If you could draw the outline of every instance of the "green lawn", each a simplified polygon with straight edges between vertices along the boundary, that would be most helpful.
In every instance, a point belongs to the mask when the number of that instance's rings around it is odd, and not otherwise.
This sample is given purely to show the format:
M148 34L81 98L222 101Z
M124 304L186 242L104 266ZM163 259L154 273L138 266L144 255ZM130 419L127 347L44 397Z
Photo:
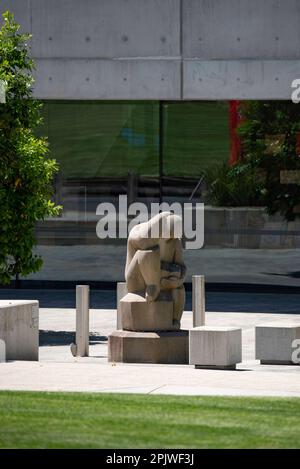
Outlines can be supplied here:
M267 398L202 397L105 394L10 392L2 391L0 395L0 448L176 448L300 448L300 399Z

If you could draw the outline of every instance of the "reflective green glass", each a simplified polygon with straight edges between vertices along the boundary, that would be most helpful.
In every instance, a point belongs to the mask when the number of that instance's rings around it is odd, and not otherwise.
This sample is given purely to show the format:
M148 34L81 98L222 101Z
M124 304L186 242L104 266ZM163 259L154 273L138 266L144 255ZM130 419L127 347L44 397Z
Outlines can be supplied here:
M158 175L158 104L151 102L130 103L124 102L46 101L43 108L44 126L39 132L48 136L52 156L56 158L60 165L61 171L65 178L79 177L83 178L100 177L116 177L125 176L129 172L149 176Z
M192 102L166 103L164 106L164 176L200 177L202 170L212 165L224 160L228 161L230 144L228 121L228 102L214 102Z

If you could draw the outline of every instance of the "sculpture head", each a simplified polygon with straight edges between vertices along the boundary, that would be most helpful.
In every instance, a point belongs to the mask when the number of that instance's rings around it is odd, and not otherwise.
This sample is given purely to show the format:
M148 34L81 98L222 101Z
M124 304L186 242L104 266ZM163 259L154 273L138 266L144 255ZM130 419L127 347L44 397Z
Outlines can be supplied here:
M170 212L162 212L150 219L148 222L151 233L151 238L158 238L169 239L182 238L182 218L178 215L176 215Z
M181 238L182 236L182 218L179 216L175 214L170 213L163 218L162 231L162 238L172 239Z
M133 227L130 232L130 238L137 237L141 239L163 239L167 240L176 239L181 239L183 231L182 222L181 216L165 211L166 212L161 212L150 218L150 220L138 224Z

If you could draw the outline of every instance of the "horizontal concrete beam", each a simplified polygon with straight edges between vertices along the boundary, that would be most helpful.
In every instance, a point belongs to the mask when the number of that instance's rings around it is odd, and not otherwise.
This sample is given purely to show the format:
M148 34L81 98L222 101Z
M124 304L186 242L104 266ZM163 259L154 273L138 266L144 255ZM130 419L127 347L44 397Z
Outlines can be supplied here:
M181 94L181 60L79 60L39 59L37 63L36 82L34 93L37 98L52 99L138 99L202 100L209 99L215 100L230 99L291 99L291 82L299 76L300 66L300 61L213 61L185 60L183 66L183 94Z
M210 99L214 100L231 99L281 99L290 100L292 91L291 84L294 79L300 77L300 60L268 60L264 61L250 60L238 60L234 61L220 60L211 61L191 60L186 60L184 63L183 86L183 99Z
M171 60L167 61L161 60L112 60L56 59L38 59L37 63L36 82L33 94L38 98L51 99L138 99L180 99L180 60Z

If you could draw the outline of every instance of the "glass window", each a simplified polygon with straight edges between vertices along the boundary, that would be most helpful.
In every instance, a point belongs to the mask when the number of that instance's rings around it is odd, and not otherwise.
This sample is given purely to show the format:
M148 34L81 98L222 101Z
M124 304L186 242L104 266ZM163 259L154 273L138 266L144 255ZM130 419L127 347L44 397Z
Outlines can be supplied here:
M164 176L190 177L199 178L203 170L212 165L228 159L230 143L228 124L228 102L180 102L178 103L169 103L164 105L164 124L165 128L164 139Z
M45 131L48 135L51 151L60 164L61 172L65 178L80 177L84 178L125 176L131 171L137 174L152 176L158 176L158 103L138 103L67 101L45 101L43 110ZM43 133L43 129L39 132Z

